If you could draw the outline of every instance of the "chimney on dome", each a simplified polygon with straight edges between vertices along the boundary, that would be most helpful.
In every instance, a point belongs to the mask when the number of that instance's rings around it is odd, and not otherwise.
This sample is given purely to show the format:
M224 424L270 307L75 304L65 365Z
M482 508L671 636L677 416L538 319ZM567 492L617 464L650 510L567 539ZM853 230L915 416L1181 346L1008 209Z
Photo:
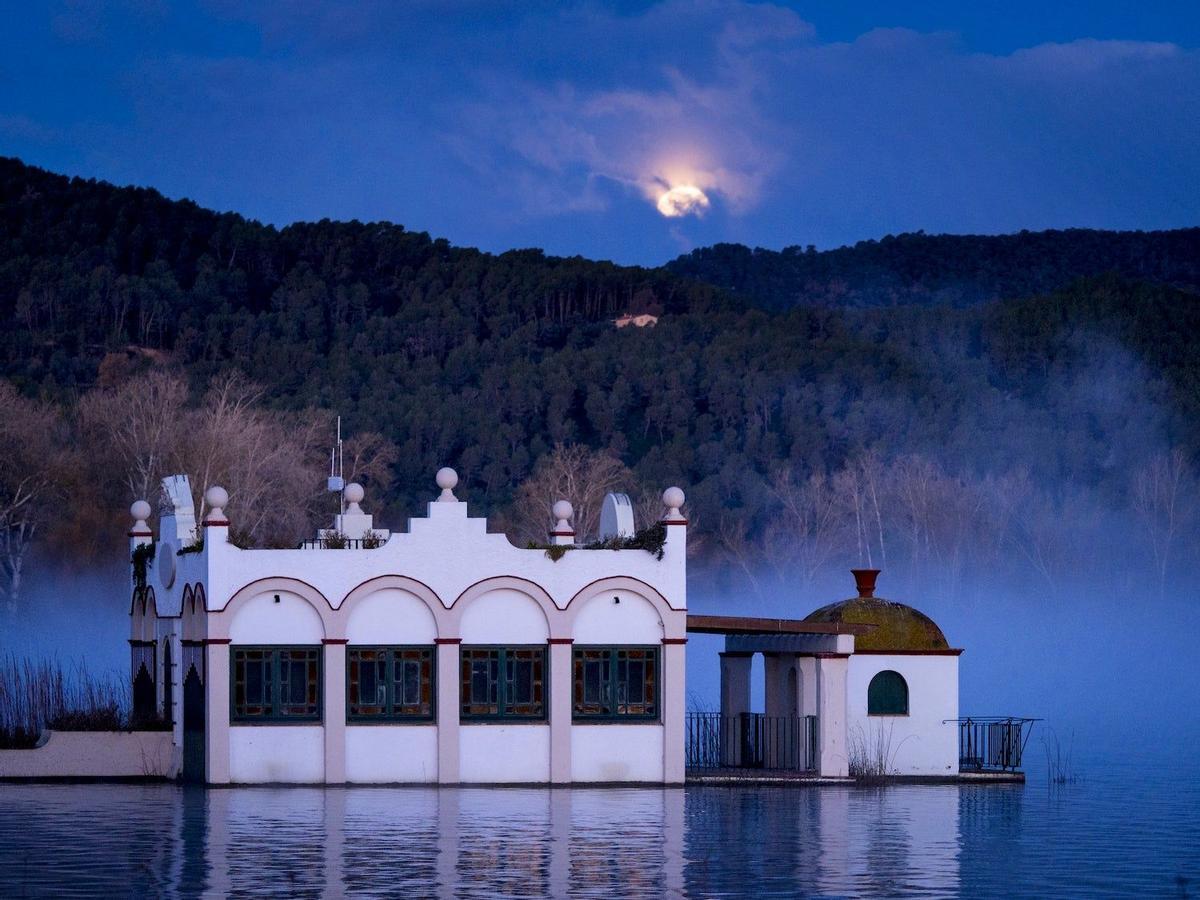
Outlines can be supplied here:
M855 579L859 598L873 598L875 590L877 578L881 570L877 569L852 569L851 571Z

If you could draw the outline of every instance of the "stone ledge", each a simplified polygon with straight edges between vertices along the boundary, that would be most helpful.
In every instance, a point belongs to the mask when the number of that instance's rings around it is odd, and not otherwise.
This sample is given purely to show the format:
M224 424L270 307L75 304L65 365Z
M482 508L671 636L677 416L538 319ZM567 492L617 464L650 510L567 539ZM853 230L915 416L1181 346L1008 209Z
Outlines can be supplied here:
M0 781L22 779L148 779L169 777L172 760L172 733L168 731L95 732L48 730L44 732L35 748L0 750Z

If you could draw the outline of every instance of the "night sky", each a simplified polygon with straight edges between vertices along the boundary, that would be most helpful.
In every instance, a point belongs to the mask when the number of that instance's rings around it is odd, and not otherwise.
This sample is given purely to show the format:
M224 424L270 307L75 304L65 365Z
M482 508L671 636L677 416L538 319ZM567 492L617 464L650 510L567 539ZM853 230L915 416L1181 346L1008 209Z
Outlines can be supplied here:
M324 218L384 219L492 251L537 245L555 253L655 264L698 246L726 240L774 248L793 244L829 246L906 231L993 233L1053 227L1168 228L1200 223L1200 4L1176 2L795 3L683 2L640 4L360 3L133 3L10 4L0 34L0 152L60 172L141 185L276 224Z

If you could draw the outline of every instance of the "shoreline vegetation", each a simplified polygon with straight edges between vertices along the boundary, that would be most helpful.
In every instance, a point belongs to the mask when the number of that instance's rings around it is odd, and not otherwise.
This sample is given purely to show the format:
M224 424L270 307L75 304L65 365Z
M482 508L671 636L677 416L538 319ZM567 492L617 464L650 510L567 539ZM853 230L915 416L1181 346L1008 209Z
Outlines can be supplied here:
M57 658L21 659L9 655L0 659L0 749L26 749L36 747L43 730L94 731L122 731L160 729L166 726L159 720L144 721L133 717L130 687L126 680L115 673L95 676L80 663L67 666Z

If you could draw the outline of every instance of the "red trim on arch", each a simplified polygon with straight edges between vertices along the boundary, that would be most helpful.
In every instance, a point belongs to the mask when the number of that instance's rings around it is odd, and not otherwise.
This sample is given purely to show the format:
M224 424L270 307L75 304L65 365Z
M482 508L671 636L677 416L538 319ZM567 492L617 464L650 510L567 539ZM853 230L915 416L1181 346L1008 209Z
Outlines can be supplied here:
M496 581L508 578L525 583L534 587L548 598L552 607L556 610L560 609L551 594L544 587L530 579L515 575L507 574L498 574L476 581L463 590L450 605L451 609L468 593L478 586L487 582Z
M608 575L585 584L580 590L575 593L567 604L565 608L569 608L572 603L593 586L605 581L620 579L631 581L643 586L650 591L670 609L675 612L681 612L686 611L672 607L667 599L653 586L633 576L621 575Z
M552 638L554 637L548 639L547 643L552 645L557 644L562 644L569 645L574 643L574 638Z
M688 520L684 519L676 519L674 520L662 520L660 524L667 525L679 525L684 526L688 525Z
M963 649L952 649L912 650L863 649L855 649L854 655L885 655L908 656L958 656L964 653Z
M347 599L353 594L361 588L373 582L389 578L397 578L411 582L415 585L419 585L431 593L443 610L447 608L439 594L428 585L417 579L408 576L392 573L382 575L374 576L358 584L343 596L339 605L338 609L342 609L345 605Z
M664 645L683 645L687 644L688 640L687 638L669 638L663 637L661 643Z
M343 645L348 644L348 639L325 638L321 640L323 645Z
M313 585L300 579L290 576L272 575L257 579L248 583L233 591L222 607L210 611L215 612L224 612L233 598L254 585L263 582L276 580L293 582L304 586L319 595L331 611L333 608L325 594ZM284 588L280 590L288 590Z
M435 638L434 643L437 644L445 644L450 645L463 643L461 638Z

